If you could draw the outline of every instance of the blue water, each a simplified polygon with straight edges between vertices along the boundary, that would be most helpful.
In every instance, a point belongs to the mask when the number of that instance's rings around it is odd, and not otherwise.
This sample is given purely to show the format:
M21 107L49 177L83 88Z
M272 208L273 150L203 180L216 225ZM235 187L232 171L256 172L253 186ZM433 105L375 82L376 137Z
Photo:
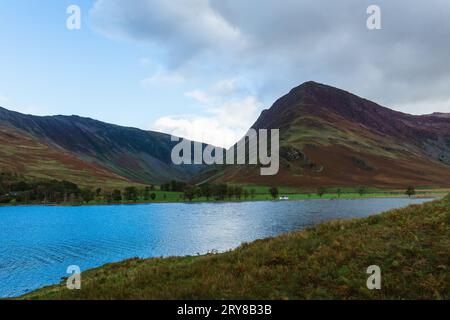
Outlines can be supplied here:
M392 199L366 199L362 200L317 200L282 202L259 202L206 204L161 204L118 206L52 207L42 206L16 207L0 207L0 297L10 297L19 295L46 285L59 283L61 278L67 276L66 271L69 265L78 265L83 270L134 257L149 257L191 255L202 254L213 250L224 251L235 248L242 243L301 229L328 220L343 218L364 217L391 209L424 202L428 200Z

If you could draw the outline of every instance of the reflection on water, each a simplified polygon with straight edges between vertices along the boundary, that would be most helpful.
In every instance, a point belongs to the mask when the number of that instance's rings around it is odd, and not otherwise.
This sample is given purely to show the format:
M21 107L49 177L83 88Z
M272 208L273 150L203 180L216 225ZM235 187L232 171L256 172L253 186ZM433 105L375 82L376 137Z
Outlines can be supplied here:
M428 200L392 199L365 199L361 200L317 200L282 202L267 202L184 204L162 204L119 206L60 207L33 206L27 207L0 207L0 297L15 296L46 285L57 283L66 275L67 266L78 265L83 270L133 257L151 257L201 254L212 250L225 251L236 247L243 243L303 228L323 221L342 218L364 217L391 209L424 202Z

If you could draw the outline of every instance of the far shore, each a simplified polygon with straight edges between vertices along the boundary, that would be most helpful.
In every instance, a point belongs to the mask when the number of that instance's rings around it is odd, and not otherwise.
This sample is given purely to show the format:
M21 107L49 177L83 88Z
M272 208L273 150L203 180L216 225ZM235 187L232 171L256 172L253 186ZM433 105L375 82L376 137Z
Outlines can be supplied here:
M37 206L60 207L102 206L112 206L125 205L123 206L136 205L165 204L194 204L215 203L219 204L230 203L266 202L292 202L297 201L320 200L324 201L335 200L348 200L394 198L415 199L437 199L445 197L446 193L422 193L410 197L404 194L381 193L379 194L358 195L354 194L342 194L340 197L334 194L328 194L321 197L317 195L297 194L288 195L290 199L283 200L270 198L270 195L258 195L253 199L243 199L239 200L235 199L217 200L196 199L191 201L182 200L176 201L172 200L152 201L147 201L141 200L129 202L124 201L120 202L116 202L92 201L88 203L19 203L13 204L9 203L5 204L0 204L0 207L20 207Z

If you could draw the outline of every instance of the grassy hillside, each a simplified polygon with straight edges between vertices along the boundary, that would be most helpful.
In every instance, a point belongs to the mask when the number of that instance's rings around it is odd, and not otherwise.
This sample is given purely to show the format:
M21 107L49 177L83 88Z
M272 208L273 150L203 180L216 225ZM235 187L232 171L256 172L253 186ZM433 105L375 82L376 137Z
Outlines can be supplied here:
M319 225L310 229L244 245L233 251L221 254L192 257L141 260L134 259L88 271L83 274L82 291L69 291L63 285L50 287L25 295L24 299L358 299L450 299L450 196L442 200L397 210L368 218L349 221L337 221ZM371 291L366 288L367 275L366 270L369 265L379 265L382 271L382 290Z
M83 186L96 186L123 187L132 183L127 179L110 172L103 167L83 160L68 153L63 150L45 143L22 131L10 128L0 124L0 171L8 171L18 173L28 179L47 179L68 180Z
M21 114L0 107L0 123L5 129L6 135L11 131L20 132L42 143L53 146L60 150L70 154L80 162L85 161L99 164L111 174L119 176L124 180L130 180L134 182L158 184L173 180L188 180L200 171L200 166L188 165L175 166L171 160L171 151L176 142L172 142L170 135L110 124L88 118L73 116L51 116L43 117Z

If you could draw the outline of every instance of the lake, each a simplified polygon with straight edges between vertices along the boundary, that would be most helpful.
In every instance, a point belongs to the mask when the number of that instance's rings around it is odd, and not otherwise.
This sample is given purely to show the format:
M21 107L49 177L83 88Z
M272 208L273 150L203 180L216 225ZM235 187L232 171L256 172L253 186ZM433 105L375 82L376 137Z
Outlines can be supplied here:
M344 218L365 217L392 209L425 202L431 199L386 199L284 201L282 202L250 202L234 203L166 204L66 207L36 206L12 207L0 207L0 297L14 297L43 286L59 283L62 277L69 276L66 272L68 266L77 265L83 270L134 257L180 256L202 254L216 250L221 252L235 248L242 243L277 235L287 232L301 229L324 221Z

